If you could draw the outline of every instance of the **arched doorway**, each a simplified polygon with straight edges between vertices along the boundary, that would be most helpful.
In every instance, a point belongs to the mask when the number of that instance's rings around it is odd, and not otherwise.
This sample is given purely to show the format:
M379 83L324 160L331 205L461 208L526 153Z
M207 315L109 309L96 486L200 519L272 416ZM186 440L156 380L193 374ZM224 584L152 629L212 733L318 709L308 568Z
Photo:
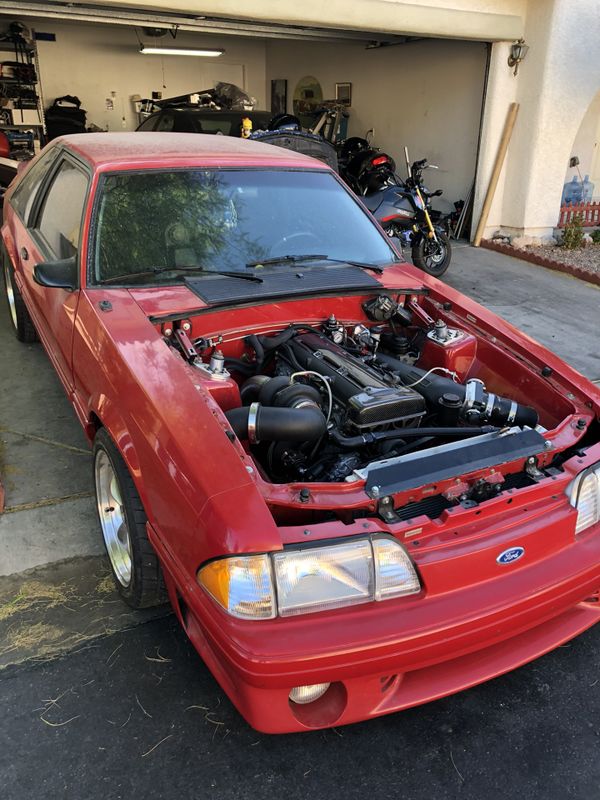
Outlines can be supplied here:
M571 160L565 174L565 186L563 192L563 202L577 202L595 200L600 200L600 90L590 104L584 116L574 140L571 152Z

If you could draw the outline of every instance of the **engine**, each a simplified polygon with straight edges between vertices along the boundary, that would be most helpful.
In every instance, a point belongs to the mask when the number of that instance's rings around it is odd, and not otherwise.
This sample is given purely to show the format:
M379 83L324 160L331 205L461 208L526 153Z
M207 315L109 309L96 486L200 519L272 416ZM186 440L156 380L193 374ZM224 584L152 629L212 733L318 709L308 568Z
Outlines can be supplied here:
M424 397L412 389L393 382L374 366L354 356L321 334L313 333L303 333L291 339L289 345L279 353L280 369L292 374L298 370L320 375L331 388L336 421L340 427L361 430L371 429L382 425L418 423L419 419L424 416L426 408Z
M385 325L358 325L346 327L330 316L320 327L292 326L277 334L247 337L246 343L256 356L252 362L232 364L232 369L248 374L239 387L243 405L225 414L239 438L250 443L253 455L273 482L304 481L335 482L344 480L371 461L393 457L460 438L484 434L510 426L535 427L538 421L536 410L487 391L483 383L474 377L461 383L457 374L438 366L427 370L417 366L419 354L406 336Z

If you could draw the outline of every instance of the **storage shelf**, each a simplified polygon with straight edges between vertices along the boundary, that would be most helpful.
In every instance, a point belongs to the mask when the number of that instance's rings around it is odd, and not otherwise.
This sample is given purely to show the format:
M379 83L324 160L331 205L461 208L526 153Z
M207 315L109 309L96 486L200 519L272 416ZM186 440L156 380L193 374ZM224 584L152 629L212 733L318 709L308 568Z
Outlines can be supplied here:
M0 84L4 83L12 85L19 84L23 86L33 87L37 87L37 82L28 82L18 79L20 78L8 77L0 77Z
M7 124L0 124L0 129L7 130L18 128L26 128L24 129L32 128L43 127L43 123L39 122L35 123L27 123L21 122L23 123Z
M4 52L8 52L15 53L15 44L12 42L0 41L0 51ZM34 48L29 47L25 47L24 50L30 57L34 54ZM17 52L23 52L23 49L18 49Z
M0 131L13 132L13 137L25 139L25 132L37 142L41 144L45 127L43 112L43 99L41 87L39 80L39 69L35 42L16 46L13 41L1 40L0 45L0 62L16 62L23 67L32 69L35 73L35 81L24 80L25 75L18 71L15 77L10 75L0 76L0 89L3 96L12 101L8 106L2 106L2 109L12 111L12 116L7 115L11 122L4 122L5 117L0 117ZM29 103L24 97L22 107L19 95L23 90L35 96L34 104Z

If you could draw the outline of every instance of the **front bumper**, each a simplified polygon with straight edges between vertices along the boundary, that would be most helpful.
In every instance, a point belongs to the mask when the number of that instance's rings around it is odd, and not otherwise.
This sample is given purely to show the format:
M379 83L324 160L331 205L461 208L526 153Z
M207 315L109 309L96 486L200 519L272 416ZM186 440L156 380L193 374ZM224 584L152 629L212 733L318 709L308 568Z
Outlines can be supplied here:
M356 722L434 700L491 679L538 657L584 631L600 619L600 526L595 526L575 539L573 511L564 507L548 515L539 514L536 524L513 526L505 518L498 533L435 550L419 564L427 591L419 595L319 614L256 622L233 619L223 612L194 584L185 591L164 562L168 583L176 585L186 601L178 604L178 612L190 639L236 707L254 728L271 733L302 731ZM524 544L528 557L490 575L482 571L504 547ZM321 699L302 707L288 700L292 687L331 682L331 687ZM453 586L439 583L453 572L460 572Z

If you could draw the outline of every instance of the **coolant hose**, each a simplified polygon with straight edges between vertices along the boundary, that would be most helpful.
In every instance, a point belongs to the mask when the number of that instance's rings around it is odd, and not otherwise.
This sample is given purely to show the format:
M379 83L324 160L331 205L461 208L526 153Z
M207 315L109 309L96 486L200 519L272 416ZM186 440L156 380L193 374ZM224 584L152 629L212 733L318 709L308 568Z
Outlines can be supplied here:
M258 373L260 372L264 363L265 355L265 350L258 337L254 334L247 336L246 339L246 343L254 349L256 355L255 372Z
M466 422L484 420L496 425L515 425L521 427L526 426L535 428L538 423L538 414L534 408L517 403L507 398L483 390L483 386L480 381L468 381L467 385L454 382L450 379L433 373L428 374L425 370L405 363L391 356L377 353L377 361L389 367L400 376L402 383L406 386L414 385L415 391L424 396L432 407L437 407L443 395L448 394L456 395L463 404L459 414Z
M255 365L246 362L239 359L231 358L226 358L225 363L226 367L233 371L237 372L244 376L252 376L255 372Z
M294 326L290 326L279 334L275 335L262 335L257 337L261 345L264 349L263 352L272 350L279 347L287 342L292 338L298 334L298 329Z
M345 448L354 448L383 441L395 439L404 439L424 436L429 437L456 437L465 438L495 432L500 430L493 426L482 426L480 427L437 427L401 428L385 431L366 432L362 434L351 436L344 436L337 429L332 429L329 433L330 438L339 446Z
M326 418L318 408L292 408L266 407L253 402L249 407L241 407L229 410L224 414L239 439L246 440L255 445L261 441L278 441L301 442L313 441L324 435L326 431Z

